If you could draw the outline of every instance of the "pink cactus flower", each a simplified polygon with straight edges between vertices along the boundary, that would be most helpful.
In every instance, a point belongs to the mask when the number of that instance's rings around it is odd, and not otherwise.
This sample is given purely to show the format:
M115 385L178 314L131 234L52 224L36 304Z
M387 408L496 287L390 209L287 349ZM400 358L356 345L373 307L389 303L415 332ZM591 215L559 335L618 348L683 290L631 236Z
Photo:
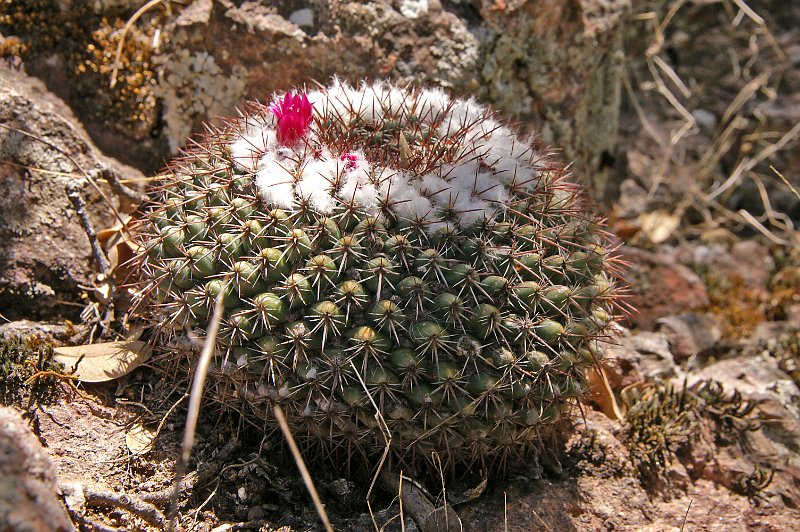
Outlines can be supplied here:
M348 152L344 154L339 159L345 163L345 170L350 171L356 168L358 163L359 158L357 154Z
M305 94L296 94L286 93L283 100L279 99L271 103L268 108L277 118L277 135L278 141L287 146L293 146L300 138L304 137L312 120L312 105Z

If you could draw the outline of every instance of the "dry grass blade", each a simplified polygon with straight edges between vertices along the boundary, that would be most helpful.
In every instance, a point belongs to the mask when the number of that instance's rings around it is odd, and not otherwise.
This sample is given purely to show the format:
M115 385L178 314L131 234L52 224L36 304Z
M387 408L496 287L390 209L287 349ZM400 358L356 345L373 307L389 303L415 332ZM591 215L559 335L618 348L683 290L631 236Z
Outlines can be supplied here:
M736 168L729 178L712 192L707 196L707 200L713 200L731 187L744 175L752 170L756 165L772 156L783 148L796 137L800 134L800 123L798 123L775 143L764 148L751 158L745 158Z
M689 512L691 508L693 501L693 499L691 499L688 506L683 519L680 529L681 532L685 529L685 527Z
M291 451L306 486L312 499L318 514L323 523L326 531L333 532L332 526L317 491L292 434L282 410L277 404L273 411Z
M772 166L770 166L774 173L778 175L778 176L787 186L794 194L796 196L800 199L800 192L783 176L781 172L780 172Z
M122 52L128 32L133 24L143 15L152 8L162 3L168 6L168 0L151 0L137 10L126 23L123 29L115 54L115 55L109 88L114 88L117 82L117 77L120 66L120 60Z
M774 243L783 246L791 246L791 242L777 236L770 231L758 220L754 216L744 209L740 209L738 213L741 218L755 229Z
M204 386L213 354L223 314L224 304L224 290L216 297L214 312L207 331L205 340L192 383L187 419L182 446L182 452L176 465L176 471L168 516L167 530L174 530L174 519L177 509L181 483L185 475L195 436ZM226 278L226 284L230 281Z

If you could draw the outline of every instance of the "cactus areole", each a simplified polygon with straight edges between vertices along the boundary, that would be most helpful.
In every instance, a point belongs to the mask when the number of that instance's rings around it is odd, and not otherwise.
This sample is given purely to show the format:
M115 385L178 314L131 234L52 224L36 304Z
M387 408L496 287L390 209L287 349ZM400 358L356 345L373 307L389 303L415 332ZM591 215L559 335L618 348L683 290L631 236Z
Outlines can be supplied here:
M595 363L619 305L618 262L608 237L585 209L580 188L566 180L564 168L547 150L518 135L477 102L452 98L440 90L405 90L383 82L355 88L336 81L327 89L281 95L270 106L251 104L242 116L211 132L170 165L134 226L141 249L135 311L154 327L154 341L163 345L176 336L204 336L219 294L225 302L208 397L243 414L252 425L276 433L273 406L281 405L297 441L320 456L345 456L370 466L388 445L395 460L408 466L437 457L447 464L490 468L539 453L575 401L587 393L583 370Z

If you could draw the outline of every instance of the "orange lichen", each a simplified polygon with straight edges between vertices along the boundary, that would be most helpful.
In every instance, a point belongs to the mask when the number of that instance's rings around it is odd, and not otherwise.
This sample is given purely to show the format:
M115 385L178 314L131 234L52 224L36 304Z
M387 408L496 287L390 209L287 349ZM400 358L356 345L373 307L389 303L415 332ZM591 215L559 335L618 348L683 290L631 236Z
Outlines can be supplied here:
M157 101L153 92L157 79L154 60L155 51L154 38L159 26L155 21L137 26L131 26L127 32L119 59L119 66L115 87L109 88L110 77L114 69L118 44L123 37L124 20L116 19L112 24L108 19L102 18L99 28L92 32L92 42L87 43L82 58L75 67L76 74L94 76L95 81L93 85L99 111L106 117L106 122L111 126L120 126L129 131L132 125L138 136L145 136L154 126L157 116Z
M724 336L731 338L742 338L753 332L756 326L767 319L764 308L764 296L762 291L748 286L742 277L738 275L722 276L709 272L704 275L709 297L709 305L703 310L716 316L721 320Z

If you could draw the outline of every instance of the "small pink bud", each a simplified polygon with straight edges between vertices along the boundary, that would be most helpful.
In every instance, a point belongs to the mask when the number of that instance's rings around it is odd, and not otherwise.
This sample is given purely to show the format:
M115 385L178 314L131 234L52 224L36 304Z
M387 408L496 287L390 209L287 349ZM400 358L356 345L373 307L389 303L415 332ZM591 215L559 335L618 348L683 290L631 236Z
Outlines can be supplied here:
M357 166L359 158L357 154L348 152L348 153L343 154L340 158L341 161L345 162L345 169L348 171L355 169Z
M277 121L277 135L278 141L285 145L290 146L296 144L299 139L304 137L312 120L312 105L305 94L296 94L286 93L283 100L279 99L271 103L268 108L276 117Z

